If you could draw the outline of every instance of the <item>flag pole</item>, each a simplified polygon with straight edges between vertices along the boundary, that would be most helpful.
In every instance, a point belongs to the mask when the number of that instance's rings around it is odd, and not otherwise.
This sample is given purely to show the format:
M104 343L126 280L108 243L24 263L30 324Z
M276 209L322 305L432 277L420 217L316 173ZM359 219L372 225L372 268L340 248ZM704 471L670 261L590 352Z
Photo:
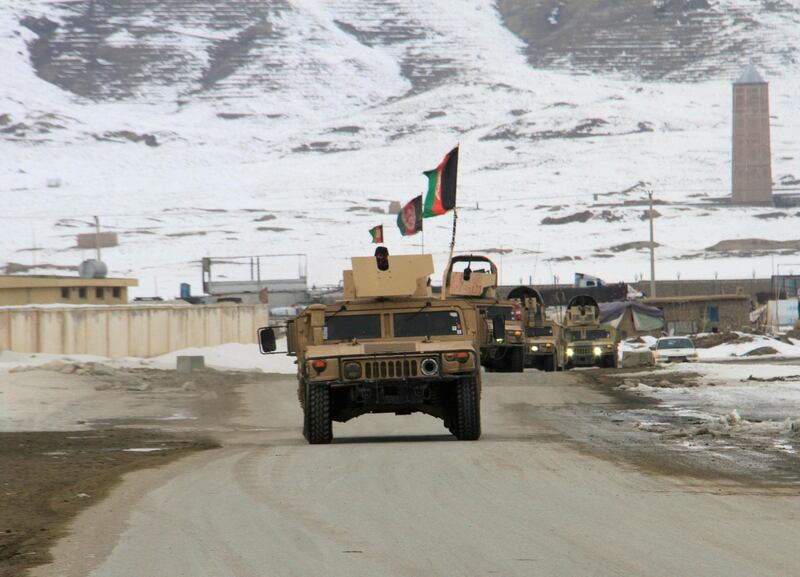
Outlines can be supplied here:
M458 217L457 212L457 201L454 197L453 216L453 220L452 235L450 247L450 252L448 262L448 268L453 257L454 250L456 239L457 221ZM458 151L460 147L460 143L457 143L455 148ZM454 193L455 196L455 190Z
M421 233L421 254L423 254L425 253L424 236L424 225L423 225L420 231Z
M450 246L450 250L448 262L452 261L456 239L457 221L458 216L457 215L457 207L454 206L453 211L453 219L452 236Z

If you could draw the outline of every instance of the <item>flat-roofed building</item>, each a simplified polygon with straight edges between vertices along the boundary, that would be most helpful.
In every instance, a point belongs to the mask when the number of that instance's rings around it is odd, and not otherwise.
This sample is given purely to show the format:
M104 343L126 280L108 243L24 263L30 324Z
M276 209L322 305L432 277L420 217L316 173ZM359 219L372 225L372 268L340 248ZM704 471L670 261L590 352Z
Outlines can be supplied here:
M722 332L744 330L750 329L751 298L745 294L731 294L729 295L713 295L646 298L642 302L647 305L655 307L663 311L666 330L670 333L679 334L694 334L702 332Z
M33 304L122 304L128 302L128 287L138 286L138 280L121 278L84 278L76 276L14 275L0 275L0 306L13 306Z

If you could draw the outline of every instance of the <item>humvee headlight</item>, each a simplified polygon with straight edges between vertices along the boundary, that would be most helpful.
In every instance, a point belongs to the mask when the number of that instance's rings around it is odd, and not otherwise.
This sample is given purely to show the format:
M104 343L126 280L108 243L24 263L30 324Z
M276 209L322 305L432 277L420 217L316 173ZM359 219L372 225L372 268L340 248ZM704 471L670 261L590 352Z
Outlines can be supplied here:
M311 364L312 368L318 373L320 373L324 371L327 367L327 363L325 360L317 359L319 360L314 360Z
M601 356L603 351L602 352L602 348L598 346L593 348L593 352L595 356Z
M498 343L502 343L503 341L503 339L501 338L496 338L496 342Z
M449 361L457 361L460 363L465 363L469 358L469 353L464 351L453 353L449 353L445 354L445 359Z
M536 345L532 345L530 348L531 351L533 352L537 352L539 351L539 347Z
M428 376L432 376L438 373L439 365L437 360L432 358L427 358L422 361L420 365L420 369L423 375Z
M344 365L344 376L346 379L353 380L360 378L362 373L361 365L355 362L351 362Z
M522 331L518 330L515 330L513 334L516 337L521 337L522 335Z
M547 343L546 342L545 347L549 349L552 348L553 344L551 343Z
M606 347L606 349L611 350L613 349L613 345L611 344L607 344Z
M567 357L573 357L574 355L574 349L572 348L568 348L566 352Z

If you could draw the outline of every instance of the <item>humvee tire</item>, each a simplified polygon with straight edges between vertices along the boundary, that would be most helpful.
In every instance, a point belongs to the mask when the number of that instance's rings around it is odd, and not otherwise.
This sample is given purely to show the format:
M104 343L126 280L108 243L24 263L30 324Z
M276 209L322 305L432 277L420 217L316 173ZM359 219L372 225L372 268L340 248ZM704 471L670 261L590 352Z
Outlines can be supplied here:
M480 393L477 379L473 377L467 377L459 381L456 388L455 405L450 421L450 430L458 440L478 440L481 434L480 411Z
M310 444L327 444L331 442L332 438L332 422L330 414L330 389L326 386L320 386L307 383L304 407L304 435Z
M521 348L515 348L510 351L509 359L508 372L524 372L524 350Z

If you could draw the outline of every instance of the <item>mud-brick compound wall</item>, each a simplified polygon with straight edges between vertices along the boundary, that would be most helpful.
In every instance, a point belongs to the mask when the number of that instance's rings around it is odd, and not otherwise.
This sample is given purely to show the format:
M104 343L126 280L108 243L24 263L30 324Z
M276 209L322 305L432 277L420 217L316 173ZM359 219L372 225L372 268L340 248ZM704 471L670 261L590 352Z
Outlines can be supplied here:
M264 305L240 305L236 304L196 305L167 303L158 305L89 306L75 307L14 307L0 308L0 349L19 352L65 354L89 354L117 358L129 356L151 357L186 348L214 346L225 343L256 343L256 330L268 323L268 308Z
M750 330L751 326L750 318L751 300L749 296L744 294L720 295L673 297L663 297L644 299L643 303L661 309L664 313L665 328L671 334L692 334L701 332Z

